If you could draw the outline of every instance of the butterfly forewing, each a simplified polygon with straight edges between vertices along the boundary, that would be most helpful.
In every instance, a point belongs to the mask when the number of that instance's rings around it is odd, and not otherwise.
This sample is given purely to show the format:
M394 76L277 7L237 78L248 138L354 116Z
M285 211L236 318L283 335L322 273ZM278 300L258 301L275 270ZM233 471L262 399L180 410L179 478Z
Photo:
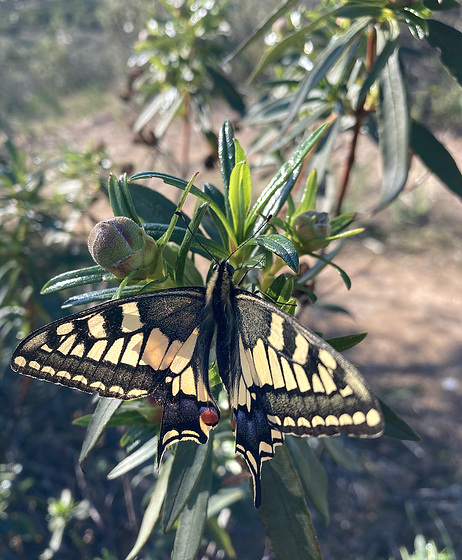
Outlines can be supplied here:
M159 442L159 460L166 446L181 439L193 439L204 444L210 427L201 420L202 411L210 409L215 412L214 423L218 423L218 410L210 394L208 379L208 354L213 334L213 327L205 318L205 288L166 290L107 303L50 324L34 332L19 345L12 358L12 368L24 374L88 392L121 399L131 399L153 394L164 407L164 413Z

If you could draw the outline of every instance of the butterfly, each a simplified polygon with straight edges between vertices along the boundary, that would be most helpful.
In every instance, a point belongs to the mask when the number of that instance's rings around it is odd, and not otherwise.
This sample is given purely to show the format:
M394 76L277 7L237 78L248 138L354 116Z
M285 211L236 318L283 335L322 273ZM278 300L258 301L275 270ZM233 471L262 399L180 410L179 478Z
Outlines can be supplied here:
M207 287L184 287L161 290L105 303L51 323L32 333L19 344L11 360L12 369L23 374L103 396L126 400L152 395L163 408L158 447L159 464L166 448L175 442L188 439L205 444L209 433L219 422L220 411L211 391L208 374L211 361L215 361L221 379L229 395L236 452L243 456L253 479L255 506L260 506L262 462L273 457L277 446L283 443L284 434L318 437L344 434L361 437L377 437L383 432L384 422L380 406L365 381L353 365L323 340L275 304L236 286L233 281L234 269L226 259L216 264Z

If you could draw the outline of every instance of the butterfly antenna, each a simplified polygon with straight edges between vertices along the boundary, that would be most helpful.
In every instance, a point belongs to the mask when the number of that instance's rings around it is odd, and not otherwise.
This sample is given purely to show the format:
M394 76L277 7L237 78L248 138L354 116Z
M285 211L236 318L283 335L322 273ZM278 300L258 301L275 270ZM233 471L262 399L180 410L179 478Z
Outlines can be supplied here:
M249 241L258 235L261 231L263 229L268 225L273 216L270 214L265 218L263 222L253 234L236 248L232 252L228 257L228 260L241 248L246 245Z
M181 218L184 222L188 230L193 237L197 244L201 246L204 250L205 252L209 254L209 255L213 261L218 264L218 260L216 258L200 241L196 235L191 229L184 216L182 212L178 211L175 211L175 214Z

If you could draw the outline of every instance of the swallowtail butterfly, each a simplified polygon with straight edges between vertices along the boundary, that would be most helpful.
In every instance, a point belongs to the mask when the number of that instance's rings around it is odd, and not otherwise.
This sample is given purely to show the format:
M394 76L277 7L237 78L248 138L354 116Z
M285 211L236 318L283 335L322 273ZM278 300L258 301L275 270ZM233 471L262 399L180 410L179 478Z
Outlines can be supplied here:
M216 360L218 372L230 398L237 452L243 456L253 477L255 505L261 502L260 478L263 461L273 457L276 446L282 444L285 433L300 436L332 436L344 433L350 436L377 437L383 432L384 421L378 402L357 370L333 348L276 305L235 286L233 282L234 269L226 259L217 264L207 287L187 287L168 289L109 302L53 322L34 332L20 343L13 355L11 365L14 370L26 375L106 397L133 399L153 395L164 408L158 445L159 463L166 447L177 441L188 439L203 443L207 441L209 430L218 424L220 413L209 386L208 372L211 360Z

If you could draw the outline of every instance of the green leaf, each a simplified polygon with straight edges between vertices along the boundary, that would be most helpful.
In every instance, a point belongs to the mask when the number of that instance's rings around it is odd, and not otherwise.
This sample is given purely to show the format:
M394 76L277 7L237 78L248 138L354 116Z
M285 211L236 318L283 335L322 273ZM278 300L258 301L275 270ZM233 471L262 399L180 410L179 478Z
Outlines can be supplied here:
M413 150L427 167L431 171L453 192L457 195L462 198L462 175L456 163L443 144L440 143L426 127L416 121L412 121L411 126L411 145Z
M455 0L423 0L423 5L428 9L432 11L443 11L447 10L456 9L460 7L460 3Z
M326 524L329 524L329 510L327 498L328 480L327 474L321 462L316 454L311 447L306 439L301 439L290 436L286 436L285 441L292 459L294 466L297 471L304 489L312 503L324 518Z
M313 67L301 81L296 95L290 107L288 116L282 126L285 131L298 114L309 93L320 81L350 45L371 21L371 17L367 17L361 17L345 31L339 35L336 35L318 57L314 63Z
M367 333L357 333L359 334L346 335L346 336L331 338L326 340L335 350L339 352L343 352L355 346L361 342L367 337Z
M192 441L181 441L177 444L175 454L170 481L165 500L165 505L163 510L162 527L164 532L167 533L178 518L181 512L190 498L203 470L210 452L211 444L211 437L206 444L198 444Z
M152 423L142 415L140 411L136 409L134 410L124 408L116 412L112 415L105 425L105 427L112 427L136 425L145 424L143 425L148 426ZM90 415L85 415L73 420L73 424L76 425L86 427L90 425L94 414L88 414ZM124 402L112 399L106 399L120 404Z
M276 277L266 292L266 294L270 297L272 301L279 303L285 303L289 301L292 297L293 287L293 278L289 277L288 278L284 275L279 275L281 276Z
M137 214L132 200L127 181L126 176L121 176L118 181L115 176L111 175L108 182L108 193L111 206L114 216L124 216L129 218L139 225L142 225Z
M361 466L356 456L347 450L340 439L333 437L322 438L320 442L331 456L336 463L346 469L354 472L361 470Z
M111 470L107 476L108 479L114 479L126 473L142 464L157 453L157 443L158 439L155 435L135 451L126 457L115 467Z
M356 213L345 213L337 216L332 219L330 223L331 225L331 236L337 235L339 233L352 223L356 217Z
M291 241L282 235L276 234L268 234L249 241L249 245L256 244L272 252L284 260L289 267L297 273L299 269L299 258L297 250Z
M202 203L196 210L192 220L186 232L178 253L175 270L175 283L180 287L184 285L184 275L187 256L194 239L193 235L196 235L202 220L208 207L208 203Z
M374 62L366 78L363 83L358 95L356 103L356 107L359 107L369 91L373 84L377 81L389 58L395 51L398 45L398 37L394 37L390 40L387 40L384 46Z
M48 294L66 289L94 283L115 281L115 282L119 281L113 275L97 264L96 266L89 267L73 271L63 273L49 280L43 287L41 291L42 295Z
M229 188L229 203L233 220L234 230L238 243L244 242L244 229L247 212L250 205L251 189L250 169L246 161L240 161L235 166L231 174Z
M212 476L212 453L208 453L207 460L198 482L188 502L181 513L174 543L172 560L195 560L201 541L207 519L207 512L208 502L211 490ZM209 438L213 437L212 431Z
M211 540L217 544L217 548L223 550L225 553L226 557L232 559L236 558L236 553L232 545L231 539L228 532L224 529L220 527L216 518L209 518L206 523L206 532L208 536Z
M142 285L126 286L121 292L119 288L110 288L102 290L98 290L72 296L64 301L60 308L65 309L75 306L88 304L103 301L107 301L113 299L116 294L120 294L120 297L126 297L138 294L142 289Z
M282 208L288 199L291 192L296 183L302 169L300 165L292 174L281 188L277 190L273 193L272 197L268 199L266 204L262 210L261 215L257 217L251 229L246 229L246 236L249 237L256 232L260 230L268 216L273 216L271 223L279 219L275 218ZM248 221L248 226L246 227L252 226L252 223ZM282 228L284 229L284 226L277 225Z
M163 502L166 494L173 462L173 457L169 456L163 463L160 468L159 474L156 485L153 492L150 497L135 544L125 560L134 560L148 540L159 517Z
M420 441L420 437L410 425L395 412L381 399L377 397L385 419L385 430L384 434L397 439L415 441Z
M130 183L130 190L137 214L140 216L142 222L160 223L169 224L171 217L176 210L176 204L157 191L146 186L136 183ZM188 222L190 218L186 218Z
M206 64L207 71L213 82L213 86L215 90L214 94L221 94L230 107L236 111L242 116L245 112L245 106L243 98L233 84L224 73L213 67Z
M410 129L410 119L407 95L407 90L400 66L398 49L389 57L380 78L380 102L378 107L377 116L379 128L379 141L383 162L383 179L379 204L374 211L382 209L392 202L400 193L404 187L407 179L409 167L409 158L408 154Z
M231 221L231 209L229 203L229 188L231 173L235 166L235 155L234 132L231 124L229 121L225 121L220 131L218 145L218 152L221 172L225 194L224 199L226 211L225 214L228 220ZM210 206L215 210L212 205Z
M210 254L203 250L203 245L211 254L220 259L228 258L229 252L216 242L206 237L197 231L196 239L192 244L192 249L193 251L201 254L210 260ZM147 233L156 239L162 236L167 230L168 225L162 224L144 224L144 228ZM172 234L170 240L180 246L187 232L187 228L177 224Z
M264 464L262 472L262 504L259 509L259 513L265 526L265 530L275 556L279 560L322 560L321 555L300 480L294 468L286 447L282 445L276 449L275 457Z
M300 204L297 209L295 213L291 216L291 223L293 223L293 219L298 215L315 209L318 187L317 172L315 168L309 175L301 198Z
M81 466L88 456L90 452L95 446L113 415L121 405L123 401L110 398L100 397L86 433L79 458L79 465Z
M277 196L278 191L284 189L288 180L301 164L310 150L315 146L329 125L323 124L314 132L295 150L291 156L278 171L264 190L250 210L247 219L246 231L250 230L249 225L252 226L260 214L264 215L264 211L275 195Z
M459 85L462 85L462 36L461 32L445 24L431 19L427 21L429 32L426 38L427 42L433 47L438 48L440 52L441 61L451 75L458 81Z
M233 504L237 502L245 499L247 495L242 487L227 488L223 487L211 496L209 502L208 512L209 518L219 514L224 508L229 507Z
M157 178L161 179L165 183L176 187L182 190L185 190L189 183L189 182L169 174L153 171L146 172L141 172L130 177L129 182L132 182L144 179ZM192 186L189 192L201 200L209 203L211 208L215 211L226 228L229 235L233 238L233 232L226 218L220 208L212 198L193 185Z
M285 14L297 0L286 0L280 7L275 9L261 25L247 38L223 61L222 66L228 63L249 46L256 41L264 36L271 27L273 23Z
M164 108L166 101L171 100L173 101L178 95L178 90L174 87L156 94L145 106L135 122L133 126L133 131L136 133L140 132L149 122L153 118L162 110L166 110Z
M312 253L307 253L316 258L325 264L333 267L340 275L346 286L348 290L351 289L351 281L349 277L346 272L337 265L335 264L330 260L328 255L326 255L327 258L324 257L318 254Z

